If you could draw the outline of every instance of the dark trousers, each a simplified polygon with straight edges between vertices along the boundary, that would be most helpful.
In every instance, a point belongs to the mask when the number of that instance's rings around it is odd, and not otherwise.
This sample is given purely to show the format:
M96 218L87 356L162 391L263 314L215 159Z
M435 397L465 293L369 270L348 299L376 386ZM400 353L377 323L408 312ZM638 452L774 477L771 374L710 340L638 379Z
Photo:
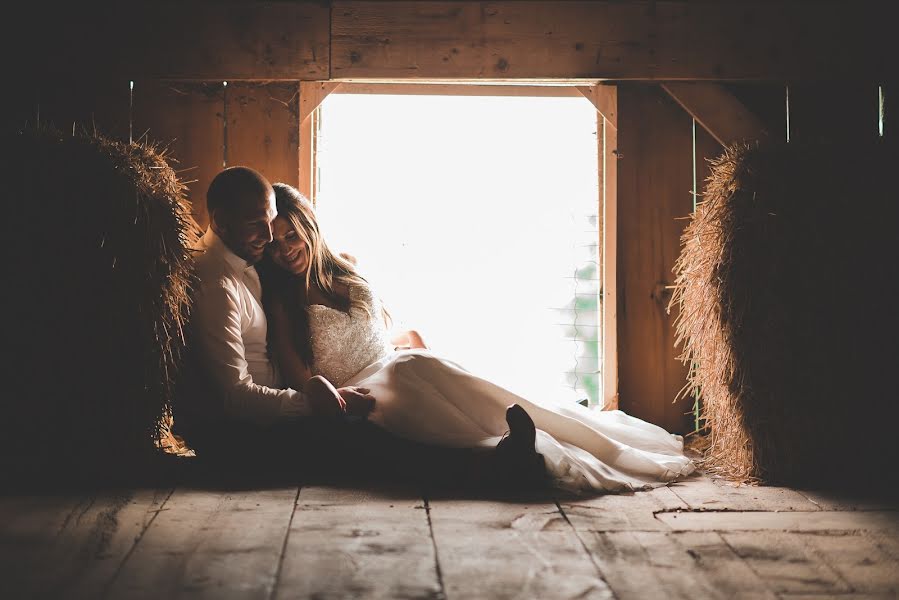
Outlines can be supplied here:
M463 449L434 446L401 439L364 420L307 417L266 427L230 422L206 423L189 431L178 431L195 451L205 473L211 473L225 480L248 482L279 481L368 483L393 482L423 485L432 488L454 488L489 487L496 479L496 467L493 449Z

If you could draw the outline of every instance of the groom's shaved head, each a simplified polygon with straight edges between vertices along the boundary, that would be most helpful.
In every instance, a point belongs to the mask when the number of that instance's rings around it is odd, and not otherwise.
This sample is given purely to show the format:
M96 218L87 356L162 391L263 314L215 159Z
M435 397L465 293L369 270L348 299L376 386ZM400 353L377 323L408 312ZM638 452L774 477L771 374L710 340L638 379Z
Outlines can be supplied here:
M207 193L207 205L212 229L235 254L252 264L261 259L266 245L272 240L271 223L275 216L274 190L266 178L251 168L239 166L226 169L213 178Z
M235 210L239 211L248 204L254 203L260 196L264 198L274 194L273 188L265 177L260 173L248 167L236 166L225 169L212 180L207 193L207 209L211 217L218 210L234 215Z

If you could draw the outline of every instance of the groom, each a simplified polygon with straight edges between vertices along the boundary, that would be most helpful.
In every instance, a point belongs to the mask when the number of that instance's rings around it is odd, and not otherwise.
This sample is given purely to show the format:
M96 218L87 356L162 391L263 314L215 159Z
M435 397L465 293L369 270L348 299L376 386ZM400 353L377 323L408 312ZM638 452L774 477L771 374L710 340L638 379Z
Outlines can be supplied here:
M196 262L199 285L195 292L189 345L191 386L179 409L180 428L202 454L204 448L213 453L233 445L234 441L256 433L262 442L270 442L279 436L290 438L307 437L336 415L365 416L373 406L374 400L364 389L349 387L326 393L309 393L284 387L278 373L267 352L266 317L263 311L260 282L254 266L263 256L266 245L272 241L272 221L276 215L273 188L260 173L246 166L226 168L213 179L206 195L210 225L198 244Z

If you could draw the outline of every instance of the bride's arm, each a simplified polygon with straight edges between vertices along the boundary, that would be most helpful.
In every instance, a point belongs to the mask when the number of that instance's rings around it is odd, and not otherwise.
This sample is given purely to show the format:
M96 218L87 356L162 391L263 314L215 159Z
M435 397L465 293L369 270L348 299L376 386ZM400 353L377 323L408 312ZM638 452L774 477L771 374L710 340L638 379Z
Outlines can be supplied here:
M398 348L419 349L427 349L428 347L424 342L420 334L415 330L409 330L394 334L391 339L391 344Z
M276 361L287 386L296 390L302 390L307 381L311 378L313 374L310 368L303 360L297 351L291 336L295 334L290 324L286 309L281 300L271 302L268 327L271 342Z

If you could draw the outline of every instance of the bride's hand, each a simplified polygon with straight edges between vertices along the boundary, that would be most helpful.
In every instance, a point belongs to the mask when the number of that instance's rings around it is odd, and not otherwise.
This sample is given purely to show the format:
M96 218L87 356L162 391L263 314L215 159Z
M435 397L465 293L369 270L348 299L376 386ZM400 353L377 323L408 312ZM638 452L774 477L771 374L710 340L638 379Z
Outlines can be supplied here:
M340 388L337 390L345 404L345 411L348 416L352 416L365 417L374 409L375 399L370 393L368 388L351 386Z
M337 389L326 379L320 376L314 376L307 380L304 386L304 392L312 415L329 417L341 415L347 413L346 403Z

